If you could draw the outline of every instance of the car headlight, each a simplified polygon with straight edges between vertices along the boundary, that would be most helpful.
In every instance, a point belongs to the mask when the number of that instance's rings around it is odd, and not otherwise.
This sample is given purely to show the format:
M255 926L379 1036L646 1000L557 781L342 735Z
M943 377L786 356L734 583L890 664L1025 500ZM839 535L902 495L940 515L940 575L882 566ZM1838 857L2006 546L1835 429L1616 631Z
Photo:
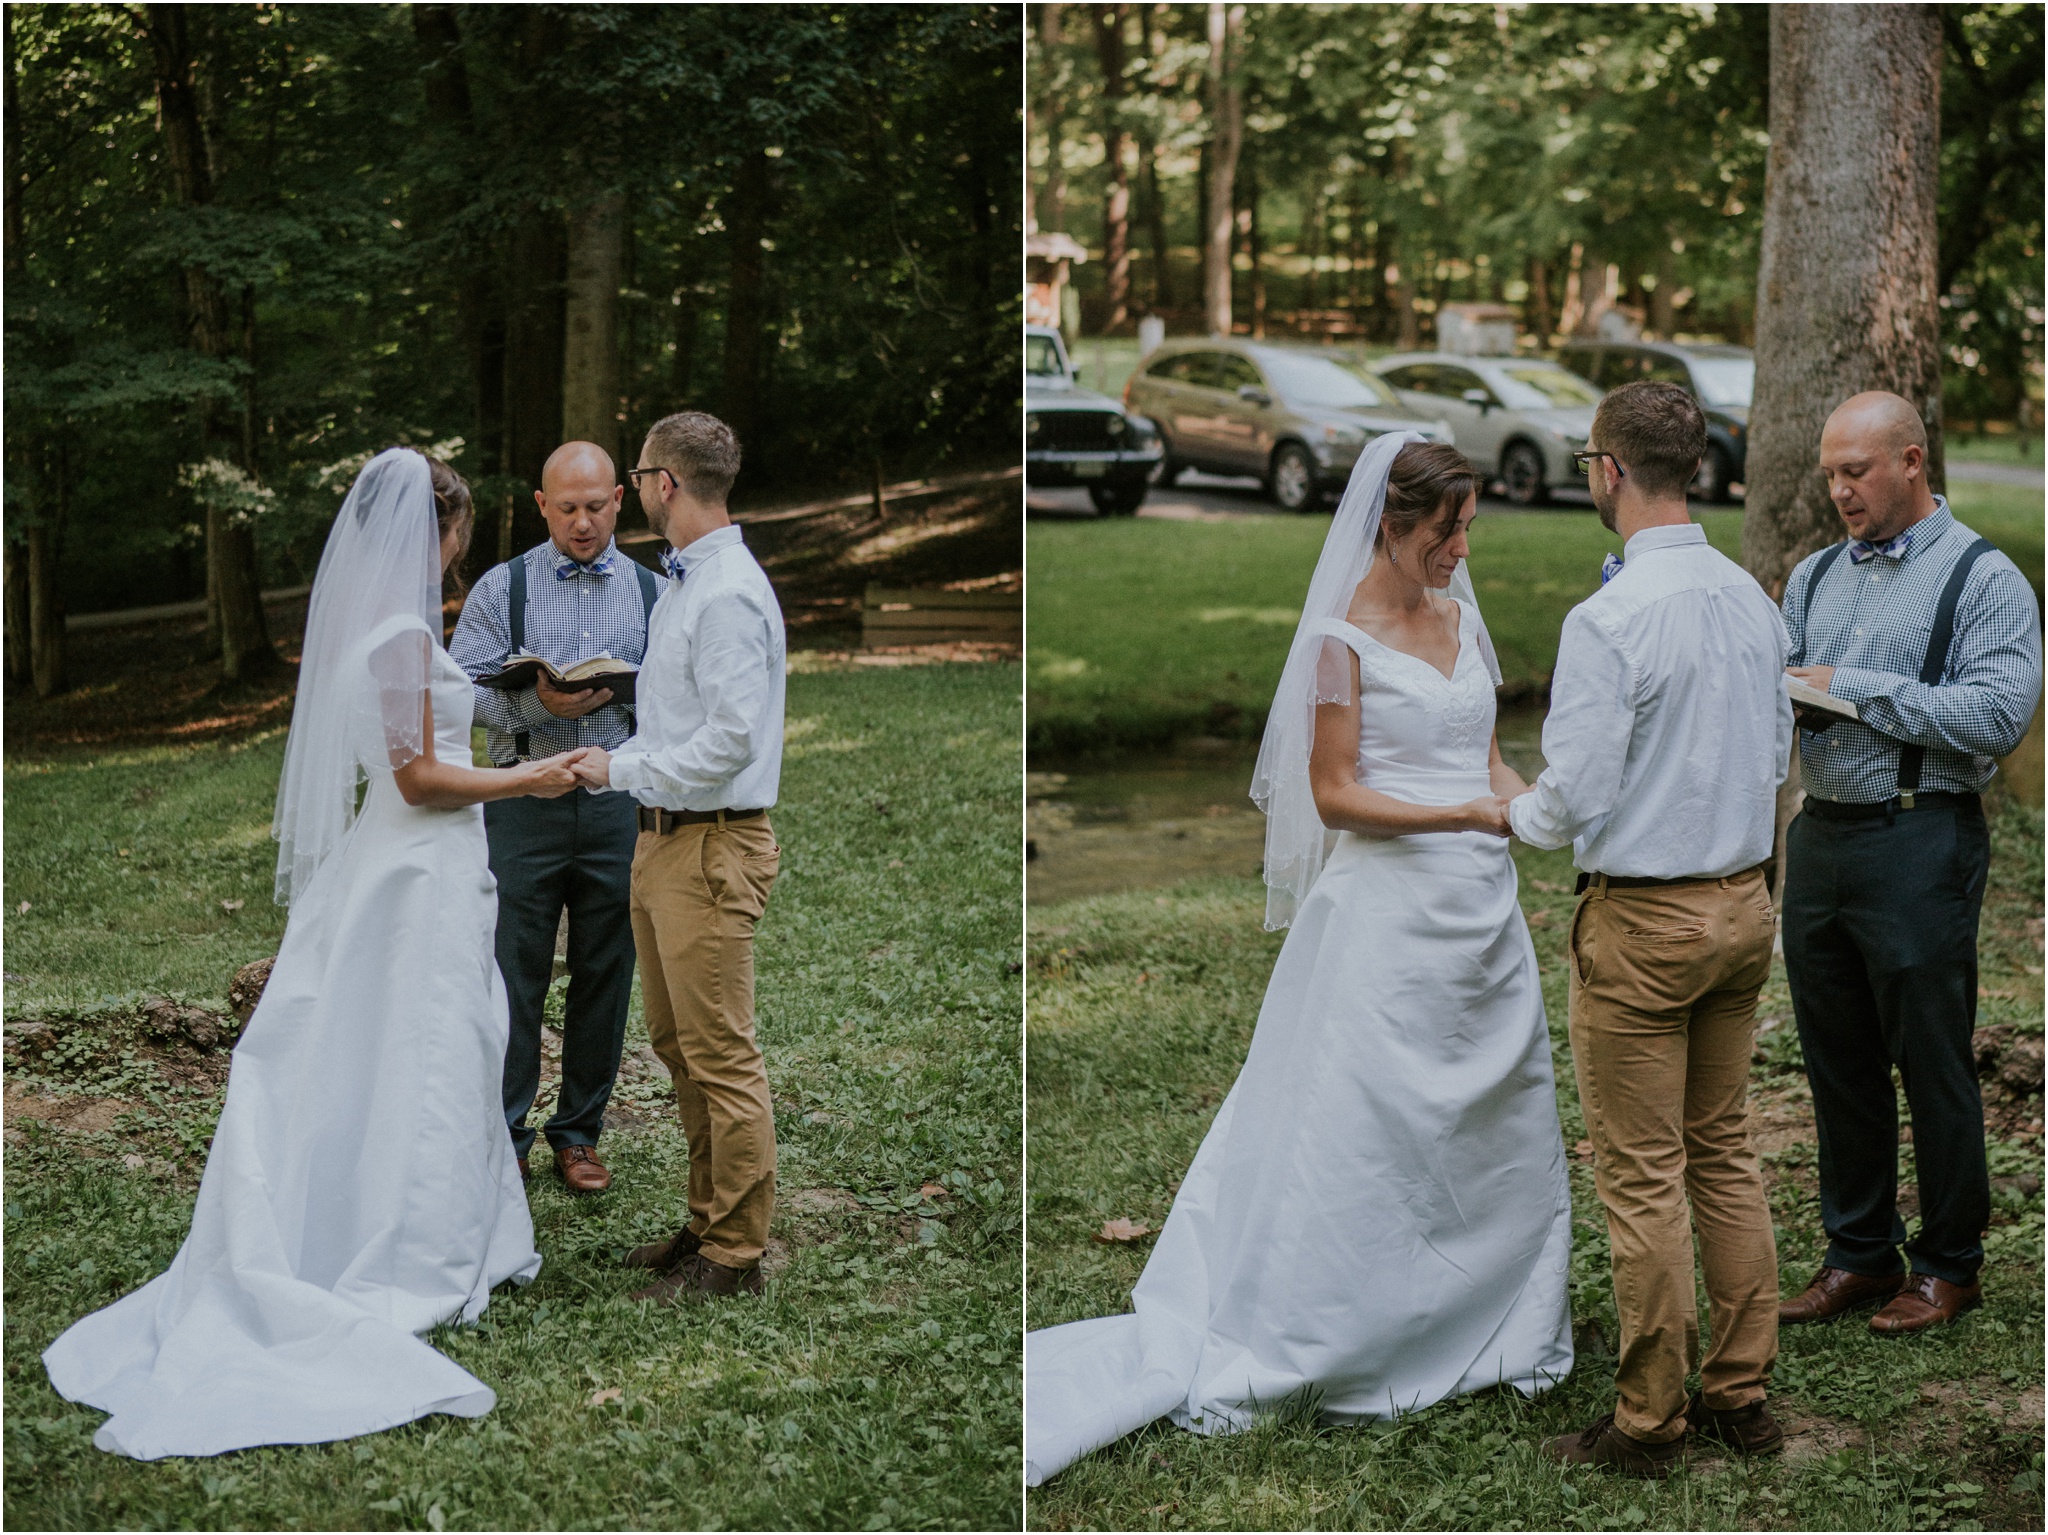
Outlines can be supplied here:
M1727 428L1728 433L1732 438L1739 439L1744 435L1744 429L1740 424L1730 423Z
M1158 434L1157 427L1150 419L1140 415L1133 414L1126 417L1126 427L1131 445L1136 446L1147 446L1157 440Z
M1035 415L1029 415L1027 419L1026 427L1027 435L1027 442L1034 441L1040 437L1042 429L1040 419Z

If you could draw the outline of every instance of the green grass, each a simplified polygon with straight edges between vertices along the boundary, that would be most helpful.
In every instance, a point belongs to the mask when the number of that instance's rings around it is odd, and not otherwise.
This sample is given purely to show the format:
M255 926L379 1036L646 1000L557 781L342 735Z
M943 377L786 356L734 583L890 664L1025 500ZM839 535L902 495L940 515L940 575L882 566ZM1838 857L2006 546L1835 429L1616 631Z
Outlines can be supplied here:
M1992 1143L1999 1188L1982 1311L1952 1328L1912 1340L1876 1340L1857 1321L1783 1332L1773 1408L1798 1433L1785 1457L1753 1466L1709 1459L1662 1486L1551 1466L1535 1450L1540 1438L1580 1428L1612 1407L1612 1358L1584 1347L1572 1378L1534 1402L1494 1392L1444 1404L1390 1425L1343 1429L1278 1419L1238 1438L1204 1439L1156 1424L1085 1460L1029 1496L1029 1525L1049 1529L2005 1529L2041 1527L2042 1225L2039 1134ZM1246 878L1033 908L1028 1069L1031 1139L1028 1324L1033 1327L1124 1311L1147 1246L1103 1246L1089 1239L1103 1221L1122 1216L1157 1225L1244 1056L1280 937L1260 929L1260 887ZM1995 863L1983 934L1984 1021L2041 1029L2040 953L2023 925L2041 913L2042 817L2002 795L1994 797ZM1781 966L1759 1010L1786 1023L1763 1037L1757 1095L1784 1116L1767 1141L1783 1285L1803 1287L1822 1248L1800 1059ZM1569 855L1516 849L1543 978L1566 1145L1584 1136L1565 1033L1565 936L1571 904ZM1606 1236L1586 1161L1574 1159L1573 1319L1616 1336Z
M1033 522L1028 531L1028 740L1033 756L1061 757L1155 746L1195 733L1250 737L1260 731L1329 521L1321 515L1197 523L1141 519ZM1597 587L1601 558L1621 545L1588 510L1479 518L1473 526L1471 570L1511 696L1535 696L1547 685L1562 621L1570 608ZM1959 484L1953 501L1958 515L2006 549L2040 590L2042 575L2042 494L2019 486ZM1741 512L1724 509L1699 516L1716 547L1739 556Z
M677 1224L686 1152L660 1091L642 1094L650 1125L605 1137L617 1181L608 1195L571 1200L538 1165L531 1193L544 1269L534 1285L496 1295L481 1326L444 1335L440 1346L499 1392L498 1409L476 1422L437 1418L334 1446L267 1448L209 1460L136 1464L90 1447L100 1415L54 1396L37 1356L59 1330L164 1269L184 1236L215 1099L178 1093L136 1061L105 1060L72 1082L143 1105L105 1132L9 1131L5 1221L5 1522L13 1528L1003 1528L1019 1521L1019 1082L1017 669L1010 665L797 674L790 682L790 746L776 819L785 863L759 936L761 1033L777 1105L782 1203L776 1231L792 1255L764 1301L671 1311L627 1302L637 1283L610 1255ZM7 764L8 1016L113 1018L110 1007L144 988L217 1005L237 964L273 952L282 923L270 900L269 811L283 740ZM847 1191L858 1206L805 1215L792 1195L811 1188ZM627 1048L645 1043L636 999Z
M1945 455L1949 460L1975 462L2040 466L2043 460L2043 438L2039 432L2014 432L1977 435L1947 434L1943 446Z

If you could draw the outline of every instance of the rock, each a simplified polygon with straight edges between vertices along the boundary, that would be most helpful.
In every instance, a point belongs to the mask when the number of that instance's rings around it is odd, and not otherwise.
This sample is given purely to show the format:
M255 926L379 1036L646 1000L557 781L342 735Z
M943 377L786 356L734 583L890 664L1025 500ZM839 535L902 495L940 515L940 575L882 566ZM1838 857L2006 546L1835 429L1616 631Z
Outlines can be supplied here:
M229 984L228 999L239 1024L247 1023L263 993L275 962L275 956L250 963L237 971Z
M189 1043L204 1052L232 1043L238 1027L226 1018L200 1008L184 1006L165 999L151 997L144 1000L142 1014L144 1026L152 1034L162 1040Z
M2017 1095L2042 1095L2044 1082L2044 1064L2043 1041L2040 1036L2021 1036L2013 1039L1999 1060L1997 1071L1999 1081L2010 1091Z
M1980 1079L1996 1071L1999 1058L2003 1053L2012 1033L2010 1025L2001 1024L1977 1028L1973 1035L1973 1049L1976 1057Z

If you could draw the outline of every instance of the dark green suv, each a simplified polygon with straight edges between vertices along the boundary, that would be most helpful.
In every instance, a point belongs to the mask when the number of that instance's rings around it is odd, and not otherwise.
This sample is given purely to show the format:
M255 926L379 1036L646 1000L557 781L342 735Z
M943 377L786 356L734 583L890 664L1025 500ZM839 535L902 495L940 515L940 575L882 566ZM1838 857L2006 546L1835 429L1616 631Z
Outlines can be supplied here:
M1694 494L1709 502L1728 501L1731 485L1745 480L1747 431L1754 376L1754 356L1748 348L1720 343L1687 343L1588 339L1566 343L1557 353L1557 361L1605 392L1638 380L1669 381L1689 388L1707 415L1709 448L1694 486Z

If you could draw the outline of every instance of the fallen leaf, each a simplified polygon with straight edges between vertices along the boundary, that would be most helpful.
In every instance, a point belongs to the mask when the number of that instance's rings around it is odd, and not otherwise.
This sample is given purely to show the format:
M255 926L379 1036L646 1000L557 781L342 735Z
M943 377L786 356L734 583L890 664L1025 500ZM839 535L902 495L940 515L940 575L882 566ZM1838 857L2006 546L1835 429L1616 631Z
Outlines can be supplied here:
M117 856L124 858L130 856L130 850L125 848L117 849Z
M123 1156L122 1163L127 1170L134 1171L141 1169L146 1163L146 1157L136 1153L130 1153Z
M1574 1154L1583 1159L1591 1159L1594 1154L1593 1144L1588 1140L1582 1140L1574 1147Z
M949 1191L937 1183L927 1182L920 1187L920 1196L927 1199L937 1199L947 1197Z
M1529 882L1532 888L1544 894L1560 894L1567 893L1567 887L1541 879L1531 878Z
M17 911L18 915L26 914L31 908L31 903L27 901L23 901L18 904Z
M1134 1223L1126 1217L1105 1222L1093 1239L1102 1243L1123 1243L1134 1242L1153 1233L1146 1223Z
M1142 985L1148 983L1151 978L1149 972L1142 971L1137 979L1137 983Z
M887 865L888 868L897 869L904 867L904 861L900 859L891 859Z
M224 912L231 914L242 909L245 903L241 898L233 900L222 900L220 904Z
M622 1388L612 1387L598 1390L591 1395L587 1404L594 1407L620 1401L623 1395Z
M1547 925L1551 919L1552 913L1546 909L1540 909L1527 914L1526 920L1530 927Z

